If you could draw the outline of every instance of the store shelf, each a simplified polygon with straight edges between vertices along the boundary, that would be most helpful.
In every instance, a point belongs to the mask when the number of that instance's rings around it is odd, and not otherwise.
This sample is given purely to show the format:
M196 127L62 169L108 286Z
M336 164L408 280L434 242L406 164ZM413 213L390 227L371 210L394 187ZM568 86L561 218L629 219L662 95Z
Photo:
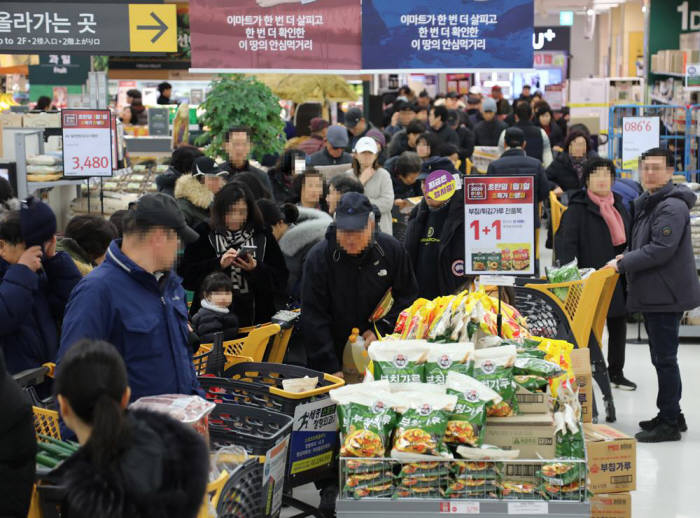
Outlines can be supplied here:
M651 73L655 75L661 75L666 76L675 77L686 78L685 74L681 73L660 72L653 71Z
M401 516L407 518L433 518L441 514L481 515L491 518L506 518L510 516L517 515L523 518L590 518L590 503L572 502L518 501L464 500L401 499L397 500L385 499L365 499L356 501L350 500L338 500L336 507L336 513L339 518L368 518L373 517L380 518Z
M56 180L58 181L42 182L27 182L27 189L29 193L42 189L52 188L56 187L74 185L78 185L82 184L85 180Z

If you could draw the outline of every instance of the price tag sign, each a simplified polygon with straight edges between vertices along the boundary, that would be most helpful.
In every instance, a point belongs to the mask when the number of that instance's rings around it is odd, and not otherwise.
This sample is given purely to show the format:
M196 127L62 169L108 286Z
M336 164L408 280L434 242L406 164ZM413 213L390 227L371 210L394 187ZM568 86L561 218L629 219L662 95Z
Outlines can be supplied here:
M474 176L464 178L465 212L465 275L489 274L494 275L533 275L535 271L534 180L533 176L493 177L491 176Z
M530 502L525 501L521 502L508 502L508 515L527 515L531 516L536 515L544 515L549 514L548 502L538 502L534 501Z
M622 138L623 136L622 165L623 169L637 171L639 159L644 152L652 148L659 146L659 140L660 130L659 117L623 117Z
M440 502L440 514L469 514L476 515L480 514L480 502L475 502L456 501L452 502Z
M62 123L63 145L64 177L111 177L113 170L112 127L111 112L107 110L89 110L67 109L61 112Z

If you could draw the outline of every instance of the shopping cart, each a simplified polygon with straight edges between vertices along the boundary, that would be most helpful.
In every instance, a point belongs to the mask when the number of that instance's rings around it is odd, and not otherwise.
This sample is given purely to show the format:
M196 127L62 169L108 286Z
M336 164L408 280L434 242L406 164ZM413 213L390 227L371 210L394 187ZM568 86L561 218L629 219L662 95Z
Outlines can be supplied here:
M578 348L590 347L593 376L603 395L607 422L615 422L616 415L610 382L605 361L602 352L602 336L611 299L619 276L613 269L605 268L594 272L584 280L578 280L554 284L530 279L522 280L523 285L515 287L515 301L514 305L527 320L529 329L533 335L566 340ZM560 299L554 291L559 288L567 289L567 294L564 300ZM594 398L593 412L594 420L598 416Z
M237 363L248 361L263 361L271 337L280 333L281 329L279 324L270 323L254 327L244 328L240 330L241 334L246 334L243 337L223 342L222 347L226 359L225 364L226 369ZM195 356L204 354L212 351L214 344L201 344Z
M550 191L549 196L549 201L551 218L552 236L552 251L553 249L552 257L554 261L556 259L555 244L556 234L560 226L563 215L567 208L567 206L561 203L553 191Z
M337 427L335 405L329 398L328 392L345 384L343 380L327 374L297 366L269 363L239 363L225 371L225 378L199 378L200 384L207 393L207 399L253 406L274 411L293 418L293 423L287 468L284 503L301 511L296 517L318 516L318 510L293 498L291 494L292 489L311 482L336 477ZM286 379L306 377L319 379L319 386L311 391L295 393L284 390L282 382Z

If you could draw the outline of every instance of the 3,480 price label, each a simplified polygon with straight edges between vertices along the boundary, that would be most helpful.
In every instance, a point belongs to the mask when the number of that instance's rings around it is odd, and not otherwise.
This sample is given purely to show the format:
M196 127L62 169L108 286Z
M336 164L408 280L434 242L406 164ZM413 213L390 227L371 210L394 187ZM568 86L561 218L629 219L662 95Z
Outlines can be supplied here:
M112 176L112 157L111 112L107 110L63 110L61 114L62 118L64 175L69 176L107 177Z

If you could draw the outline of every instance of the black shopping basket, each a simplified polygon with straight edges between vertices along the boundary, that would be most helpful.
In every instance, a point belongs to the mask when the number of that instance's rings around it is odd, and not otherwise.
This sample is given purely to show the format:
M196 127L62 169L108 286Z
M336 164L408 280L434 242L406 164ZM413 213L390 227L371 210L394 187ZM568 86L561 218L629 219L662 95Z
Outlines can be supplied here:
M336 477L336 461L338 445L335 405L329 398L329 391L344 384L342 379L310 369L290 365L270 363L241 363L233 366L225 372L226 379L204 377L199 380L209 400L259 407L282 413L294 419L289 451L286 491L291 494L291 489L314 481ZM295 393L283 390L282 381L288 379L306 377L319 379L318 387L308 392ZM306 512L298 517L316 514L315 509L286 495L284 503Z

